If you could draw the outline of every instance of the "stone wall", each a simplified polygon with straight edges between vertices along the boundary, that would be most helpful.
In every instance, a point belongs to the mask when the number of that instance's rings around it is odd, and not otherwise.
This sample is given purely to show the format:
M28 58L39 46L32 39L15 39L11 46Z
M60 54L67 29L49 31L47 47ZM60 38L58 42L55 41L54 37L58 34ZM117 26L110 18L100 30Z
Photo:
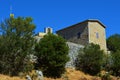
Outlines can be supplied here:
M91 43L97 44L101 46L99 47L106 52L107 51L106 40L105 26L97 20L88 20L83 22L70 26L71 27L67 27L61 30L57 31L57 34L61 36L68 41L71 42L79 44L84 45Z
M69 54L68 54L70 58L70 62L69 60L66 64L66 68L75 68L75 64L74 63L78 54L79 49L85 47L83 46L82 45L69 42L67 42L67 43L69 47Z
M61 30L57 31L57 34L61 36L68 41L71 42L79 44L84 45L88 44L88 23L86 22L82 23L79 23L69 27L65 28Z

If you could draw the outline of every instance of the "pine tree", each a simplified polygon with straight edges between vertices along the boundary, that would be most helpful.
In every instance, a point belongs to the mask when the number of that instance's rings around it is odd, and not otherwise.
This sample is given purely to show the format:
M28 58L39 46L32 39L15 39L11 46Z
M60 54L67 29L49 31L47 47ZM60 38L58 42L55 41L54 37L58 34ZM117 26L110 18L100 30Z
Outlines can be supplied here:
M68 47L65 40L61 37L53 34L48 33L50 34L45 35L44 38L42 38L38 44L37 43L35 47L36 55L38 58L38 65L37 63L38 68L42 70L44 74L45 75L49 77L53 77L57 78L55 77L60 77L63 72L64 74L65 69L65 65L68 60L69 60L68 53Z
M32 65L29 60L29 55L34 53L33 47L34 41L33 37L35 26L32 21L32 18L28 17L24 18L21 17L15 18L10 17L12 18L8 19L1 23L0 28L1 33L0 34L0 73L12 75L18 75L20 71L21 72L25 72L28 71L32 69Z

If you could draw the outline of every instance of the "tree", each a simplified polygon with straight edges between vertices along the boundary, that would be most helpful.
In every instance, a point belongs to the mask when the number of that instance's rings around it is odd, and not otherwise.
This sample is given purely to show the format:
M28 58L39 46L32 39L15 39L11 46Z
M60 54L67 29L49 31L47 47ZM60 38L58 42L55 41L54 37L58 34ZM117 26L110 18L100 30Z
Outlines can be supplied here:
M102 65L103 57L103 53L104 53L102 49L101 51L99 45L91 43L92 44L87 45L82 49L80 49L79 54L77 60L78 61L76 65L76 68L79 70L81 70L86 73L93 75L95 75L100 72Z
M115 34L111 36L107 39L107 46L110 51L117 52L115 51L120 50L120 35L119 34Z
M113 73L112 74L116 76L120 76L120 50L117 50L117 51L110 55L112 55L112 64L111 69Z
M111 52L111 54L110 54L112 58L111 58L110 62L111 60L110 70L108 70L114 72L112 74L116 76L120 76L120 68L119 70L120 66L120 34L115 34L111 36L107 39L107 46L108 48Z
M0 34L1 38L0 36L0 73L12 75L17 75L20 73L18 72L23 72L31 70L32 66L31 62L30 61L30 57L29 55L34 53L33 47L34 41L33 35L34 33L35 26L32 21L32 18L28 17L24 18L21 17L15 18L12 17L8 19L1 23L0 28L1 33Z
M55 77L53 78L60 77L63 72L64 74L65 69L65 65L66 63L69 59L68 54L68 50L69 50L65 40L61 37L57 35L51 34L50 33L46 35L45 34L44 38L42 38L38 44L37 43L35 47L36 55L38 58L38 64L35 64L39 67L38 68L42 70L44 74L45 75L49 77Z

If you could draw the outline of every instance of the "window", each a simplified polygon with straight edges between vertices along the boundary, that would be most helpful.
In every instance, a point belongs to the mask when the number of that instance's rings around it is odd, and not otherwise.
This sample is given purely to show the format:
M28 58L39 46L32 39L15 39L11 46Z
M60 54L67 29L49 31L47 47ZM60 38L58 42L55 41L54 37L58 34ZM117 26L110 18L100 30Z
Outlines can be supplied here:
M99 33L97 31L96 36L97 40L99 37Z
M77 32L77 38L79 39L81 35L80 31L78 34Z

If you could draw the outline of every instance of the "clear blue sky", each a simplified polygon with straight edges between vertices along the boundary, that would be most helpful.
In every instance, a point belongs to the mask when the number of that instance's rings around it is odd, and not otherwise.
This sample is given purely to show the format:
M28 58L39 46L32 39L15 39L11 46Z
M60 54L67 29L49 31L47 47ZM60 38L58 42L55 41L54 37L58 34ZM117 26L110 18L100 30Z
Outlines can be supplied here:
M53 28L54 32L58 30L74 24L85 20L88 19L97 19L101 21L106 27L106 33L107 37L108 37L113 34L117 33L120 34L120 0L0 0L0 21L4 20L4 19L9 17L10 11L10 5L12 5L13 11L12 11L15 15L15 17L21 16L25 17L29 16L33 18L34 20L35 25L36 23L36 28L35 32L37 33L38 32L44 31L44 28L49 26Z

